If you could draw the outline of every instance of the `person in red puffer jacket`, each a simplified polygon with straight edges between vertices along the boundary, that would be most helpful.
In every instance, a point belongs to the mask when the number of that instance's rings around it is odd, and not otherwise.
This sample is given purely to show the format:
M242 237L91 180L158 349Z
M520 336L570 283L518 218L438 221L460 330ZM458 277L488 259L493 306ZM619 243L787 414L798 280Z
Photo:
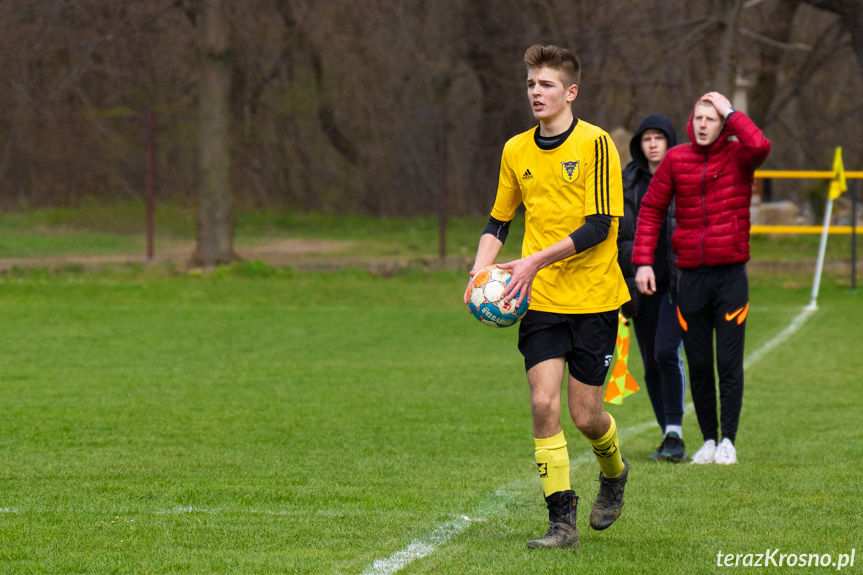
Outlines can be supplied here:
M637 267L636 284L641 293L655 293L654 254L665 214L673 198L677 227L672 236L672 246L680 273L678 283L678 318L683 329L683 340L689 366L693 402L705 443L692 458L693 463L737 463L735 442L742 405L745 322L748 311L748 281L745 264L750 258L750 208L754 171L763 163L770 151L771 143L747 116L733 109L728 99L717 92L709 92L696 101L687 129L691 142L673 148L668 152L655 173L639 212L632 262ZM716 333L716 365L718 370L722 441L719 441L712 341Z

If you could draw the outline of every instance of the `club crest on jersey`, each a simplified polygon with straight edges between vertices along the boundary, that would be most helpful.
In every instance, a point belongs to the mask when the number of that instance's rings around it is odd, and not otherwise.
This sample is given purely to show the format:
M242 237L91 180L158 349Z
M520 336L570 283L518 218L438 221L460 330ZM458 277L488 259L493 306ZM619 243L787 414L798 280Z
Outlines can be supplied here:
M580 172L579 165L579 161L562 161L562 170L561 174L564 180L571 183L578 179Z

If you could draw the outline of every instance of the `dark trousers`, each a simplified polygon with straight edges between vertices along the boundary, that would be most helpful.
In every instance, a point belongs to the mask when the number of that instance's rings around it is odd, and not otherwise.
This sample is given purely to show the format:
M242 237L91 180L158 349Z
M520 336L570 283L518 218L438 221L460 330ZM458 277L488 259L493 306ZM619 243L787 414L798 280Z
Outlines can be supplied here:
M719 378L719 398L722 437L735 441L742 404L744 382L743 365L746 318L748 313L748 279L744 263L734 265L681 271L679 279L678 306L683 334L683 340L690 372L690 383L694 406L704 440L718 440L716 385L714 374L713 336L715 332L716 344L716 368Z
M638 314L633 320L636 338L644 367L644 380L657 422L664 433L666 425L682 425L684 410L686 380L682 355L682 329L677 317L677 294L669 292L658 292L652 295L640 294Z

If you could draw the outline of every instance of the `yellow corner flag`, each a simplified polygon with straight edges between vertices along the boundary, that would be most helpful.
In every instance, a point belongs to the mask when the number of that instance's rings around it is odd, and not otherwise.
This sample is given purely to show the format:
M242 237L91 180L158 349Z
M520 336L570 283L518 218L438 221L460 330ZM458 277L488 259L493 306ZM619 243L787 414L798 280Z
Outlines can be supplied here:
M834 178L831 180L829 188L829 199L833 200L839 197L841 194L847 190L847 186L845 172L842 157L842 146L836 147L833 164Z
M612 370L611 378L608 383L604 400L609 403L621 405L624 398L639 390L639 386L628 370L627 364L630 340L630 333L628 321L623 315L619 314L618 332L616 342L616 350L617 360Z

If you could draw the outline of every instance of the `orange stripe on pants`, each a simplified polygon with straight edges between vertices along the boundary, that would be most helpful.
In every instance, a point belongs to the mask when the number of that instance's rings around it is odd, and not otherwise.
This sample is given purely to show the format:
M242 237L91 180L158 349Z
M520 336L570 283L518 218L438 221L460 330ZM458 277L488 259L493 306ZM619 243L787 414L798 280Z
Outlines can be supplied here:
M681 327L684 331L688 331L688 325L681 314L679 306L677 308L677 314L679 322Z

